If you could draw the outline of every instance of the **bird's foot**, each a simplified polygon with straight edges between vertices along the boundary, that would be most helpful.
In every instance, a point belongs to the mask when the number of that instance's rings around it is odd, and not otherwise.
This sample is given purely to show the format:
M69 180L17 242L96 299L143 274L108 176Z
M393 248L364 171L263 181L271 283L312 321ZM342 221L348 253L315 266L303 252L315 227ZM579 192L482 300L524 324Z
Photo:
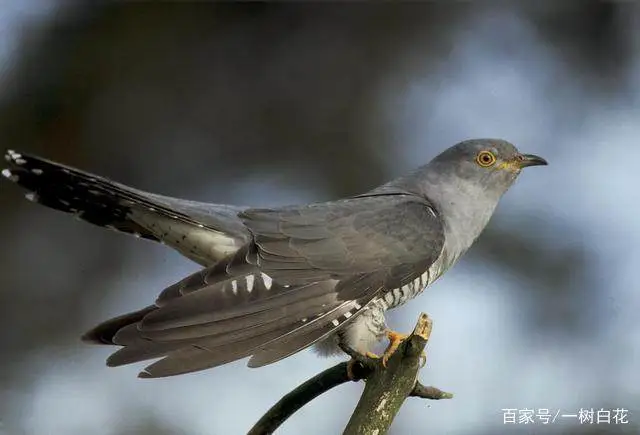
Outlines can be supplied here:
M404 339L408 338L408 335L404 334L391 330L387 330L386 335L389 341L389 344L383 355L382 359L382 363L385 368L387 367L387 363L389 359L395 352L398 348Z
M359 359L352 357L347 364L347 375L350 380L355 381L359 380L359 377L356 376L354 372L354 366L357 364L363 364ZM378 359L381 357L371 352L365 352L360 354L365 358L374 359Z
M386 369L388 361L398 348L403 341L407 339L409 335L401 333L391 330L387 330L386 334L389 341L389 344L383 355L382 360L382 364ZM420 367L422 368L426 363L426 353L423 351L420 357Z

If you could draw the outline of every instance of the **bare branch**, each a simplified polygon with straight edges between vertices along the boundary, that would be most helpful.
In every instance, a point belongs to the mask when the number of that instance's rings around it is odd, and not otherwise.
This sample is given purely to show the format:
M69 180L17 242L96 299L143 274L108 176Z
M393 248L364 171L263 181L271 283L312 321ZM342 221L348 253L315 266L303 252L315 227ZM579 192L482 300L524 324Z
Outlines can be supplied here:
M324 371L302 384L286 395L271 408L263 416L252 428L247 435L264 435L273 433L281 424L299 409L318 396L333 388L351 380L348 375L347 365L350 363L342 362ZM352 365L352 371L356 381L365 378L371 370L358 363Z
M365 389L351 418L344 431L344 435L353 435L370 434L381 435L386 433L405 399L413 392L416 385L418 371L422 365L424 357L423 351L430 335L432 327L432 322L426 314L422 313L419 318L412 334L406 339L389 359L386 368L379 364L372 373L368 376Z
M442 391L437 388L424 386L416 380L424 359L424 348L430 336L432 323L426 314L421 314L413 333L404 341L388 361L387 366L383 366L381 361L360 354L351 349L345 348L345 352L352 357L352 361L340 363L308 380L286 395L277 403L253 426L247 435L264 435L271 434L287 419L303 406L325 392L348 381L366 379L366 386L359 402L345 430L345 435L364 434L382 435L387 432L390 425L405 399L410 396L434 400L452 398L452 394ZM353 378L349 377L349 365Z
M418 380L409 396L433 400L450 399L454 397L452 393L445 392L435 387L431 386L426 386L422 385Z

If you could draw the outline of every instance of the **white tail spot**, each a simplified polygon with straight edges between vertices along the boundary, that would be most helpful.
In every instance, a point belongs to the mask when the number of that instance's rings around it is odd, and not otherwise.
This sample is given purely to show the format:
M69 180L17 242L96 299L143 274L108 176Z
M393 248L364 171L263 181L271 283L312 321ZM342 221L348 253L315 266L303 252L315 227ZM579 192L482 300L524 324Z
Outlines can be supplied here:
M30 201L35 202L39 199L38 198L37 194L33 192L28 192L30 193L25 194L25 198Z
M204 225L200 223L199 223L196 225L200 228L204 228Z
M271 277L266 274L262 272L261 273L261 277L267 290L271 289L273 280L272 279Z
M34 174L37 175L41 175L43 172L43 170L38 168L34 168L30 171Z
M21 159L22 157L22 155L18 153L13 150L7 150L7 153L5 157L8 160L14 160Z
M346 312L344 315L345 318L347 319L351 317L352 315L352 313L350 312Z
M340 322L336 319L335 318L332 322L333 326L337 327L338 325L339 327Z
M2 171L2 175L13 182L17 182L19 178L17 175L12 174L10 170L8 169L3 169Z
M253 289L255 277L252 275L248 275L246 276L247 290L249 292L251 292Z
M233 293L237 295L238 290L237 279L236 281L235 279L231 281L231 284Z
M16 164L21 165L25 164L26 162L27 161L21 158L15 158L14 161Z
M362 308L360 304L356 303L355 302L354 306L356 310L358 310Z

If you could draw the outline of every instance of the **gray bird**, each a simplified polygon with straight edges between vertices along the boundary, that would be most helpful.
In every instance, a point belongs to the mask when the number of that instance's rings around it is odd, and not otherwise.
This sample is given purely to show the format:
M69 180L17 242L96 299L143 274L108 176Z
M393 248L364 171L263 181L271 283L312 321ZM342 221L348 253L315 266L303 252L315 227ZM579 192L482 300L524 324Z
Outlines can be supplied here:
M5 157L10 166L1 175L28 190L27 198L100 226L166 244L205 268L162 291L153 305L106 321L82 336L88 342L123 346L109 357L106 363L112 367L161 357L138 376L153 379L206 369L249 356L250 368L270 364L315 344L321 355L339 352L342 345L366 354L386 336L394 349L404 336L387 329L384 312L414 298L452 266L480 235L493 213L497 203L525 167L548 164L541 157L521 153L508 141L478 138L458 143L415 171L360 195L335 201L266 209L195 202L148 193L49 160L8 150Z

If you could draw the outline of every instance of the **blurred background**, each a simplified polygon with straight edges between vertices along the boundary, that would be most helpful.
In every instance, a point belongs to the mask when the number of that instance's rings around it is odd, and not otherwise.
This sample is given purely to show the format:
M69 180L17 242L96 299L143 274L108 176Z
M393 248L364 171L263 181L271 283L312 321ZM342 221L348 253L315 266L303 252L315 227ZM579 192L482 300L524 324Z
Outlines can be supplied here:
M640 432L640 344L638 270L640 263L640 169L640 8L633 4L586 2L368 4L187 4L17 0L2 0L0 10L0 147L35 153L153 192L199 200L263 206L326 200L360 193L425 162L453 143L472 137L500 137L516 143L522 151L546 156L550 166L528 170L502 201L486 232L459 264L418 299L391 314L389 323L398 330L411 330L420 311L427 311L435 321L422 381L455 393L454 400L434 402L409 398L394 423L391 434L490 434L505 433L610 434ZM0 190L0 435L243 434L276 400L303 381L340 360L319 359L309 350L264 369L249 370L243 361L196 374L158 380L136 379L142 364L109 370L103 362L112 349L83 345L78 336L100 320L147 305L165 287L198 268L165 247L106 231L23 200L21 190L4 181ZM297 413L279 434L340 434L364 386L354 383L331 391ZM627 409L629 424L580 424L576 418L558 418L553 424L503 425L504 407L576 414L580 408Z

